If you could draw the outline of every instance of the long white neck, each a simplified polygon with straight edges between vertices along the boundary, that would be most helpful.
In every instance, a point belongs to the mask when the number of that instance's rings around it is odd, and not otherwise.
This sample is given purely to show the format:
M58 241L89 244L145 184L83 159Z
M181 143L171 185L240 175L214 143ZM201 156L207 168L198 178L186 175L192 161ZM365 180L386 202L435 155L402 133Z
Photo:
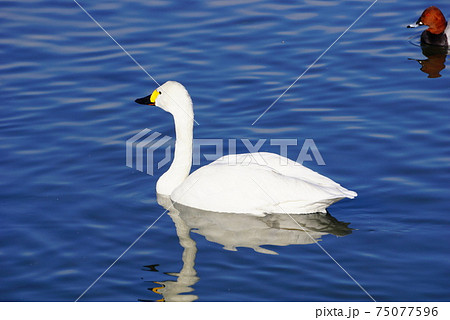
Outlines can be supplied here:
M158 194L170 196L174 189L180 185L188 176L190 172L192 163L193 128L193 115L182 113L184 114L175 114L174 117L176 138L174 155L174 159L168 171L163 174L158 181L156 186L156 190Z

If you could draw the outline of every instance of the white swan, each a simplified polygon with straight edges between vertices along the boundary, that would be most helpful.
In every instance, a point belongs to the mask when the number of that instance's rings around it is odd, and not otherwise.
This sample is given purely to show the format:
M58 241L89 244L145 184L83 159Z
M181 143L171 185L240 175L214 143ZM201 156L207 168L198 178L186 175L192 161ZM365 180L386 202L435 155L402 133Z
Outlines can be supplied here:
M136 100L138 104L155 105L172 114L175 122L176 140L175 144L174 159L168 171L163 174L157 182L156 188L157 194L169 196L173 201L189 207L216 212L243 213L261 215L272 213L300 214L320 212L325 212L328 206L344 198L353 198L358 195L352 191L346 189L330 179L315 172L293 161L272 153L251 153L225 156L197 170L190 175L192 160L193 128L193 106L191 98L184 86L174 81L168 81L158 88L150 95Z

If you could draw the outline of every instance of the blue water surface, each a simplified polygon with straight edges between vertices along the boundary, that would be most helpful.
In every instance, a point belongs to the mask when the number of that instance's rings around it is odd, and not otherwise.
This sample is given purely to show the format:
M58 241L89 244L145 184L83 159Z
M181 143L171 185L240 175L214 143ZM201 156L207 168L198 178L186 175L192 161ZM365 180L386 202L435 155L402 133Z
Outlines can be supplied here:
M449 122L450 76L445 53L423 50L418 44L421 30L406 29L428 5L423 1L380 0L346 32L342 33L372 4L373 0L305 0L293 1L245 0L177 1L173 0L77 1L104 28L105 32L72 0L1 1L0 6L1 107L0 116L0 301L337 301L450 301L449 225L450 133ZM303 164L358 192L358 198L338 202L329 208L330 215L299 216L296 223L274 215L263 218L224 214L209 214L171 206L156 197L155 183L167 166L150 175L126 166L126 140L146 128L174 137L172 118L161 110L135 104L133 99L147 95L157 87L157 83L175 79L185 85L193 98L196 117L195 138L236 140L238 153L246 150L240 139L267 139L261 150L279 153L279 147L269 145L270 139L299 139L299 147L289 147L289 157L295 160L304 139L313 139L326 165L322 166L313 160ZM450 4L439 0L434 3L450 16ZM293 82L297 81L263 116L259 117ZM158 161L164 158L164 149L156 149L154 156Z

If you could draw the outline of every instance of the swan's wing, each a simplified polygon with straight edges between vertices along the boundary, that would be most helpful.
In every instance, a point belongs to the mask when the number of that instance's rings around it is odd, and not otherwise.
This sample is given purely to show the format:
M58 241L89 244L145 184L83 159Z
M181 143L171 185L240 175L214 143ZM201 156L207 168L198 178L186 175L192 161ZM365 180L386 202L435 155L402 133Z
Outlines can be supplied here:
M189 207L198 208L209 211L262 214L267 213L300 213L325 212L326 208L333 203L346 197L353 198L357 194L342 187L333 181L299 164L275 154L266 153L252 154L228 155L217 160L210 164L200 168L191 174L171 195L172 200Z
M230 165L247 166L256 169L272 171L282 176L294 178L306 183L316 186L320 188L325 188L331 191L334 195L336 191L344 197L353 198L358 195L353 191L348 190L332 180L298 163L280 155L272 153L260 152L262 153L250 153L234 155L227 155L220 158L209 165Z

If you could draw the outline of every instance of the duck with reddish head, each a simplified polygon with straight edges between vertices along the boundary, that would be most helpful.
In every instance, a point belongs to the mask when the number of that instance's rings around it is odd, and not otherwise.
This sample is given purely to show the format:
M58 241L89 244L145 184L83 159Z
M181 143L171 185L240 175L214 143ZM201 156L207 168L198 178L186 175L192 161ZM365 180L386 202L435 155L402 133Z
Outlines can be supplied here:
M422 33L421 38L421 44L440 46L444 47L448 47L450 43L450 26L447 22L445 17L439 8L432 6L425 9L425 10L415 24L408 25L407 28L415 28L421 26L428 26L429 28Z

